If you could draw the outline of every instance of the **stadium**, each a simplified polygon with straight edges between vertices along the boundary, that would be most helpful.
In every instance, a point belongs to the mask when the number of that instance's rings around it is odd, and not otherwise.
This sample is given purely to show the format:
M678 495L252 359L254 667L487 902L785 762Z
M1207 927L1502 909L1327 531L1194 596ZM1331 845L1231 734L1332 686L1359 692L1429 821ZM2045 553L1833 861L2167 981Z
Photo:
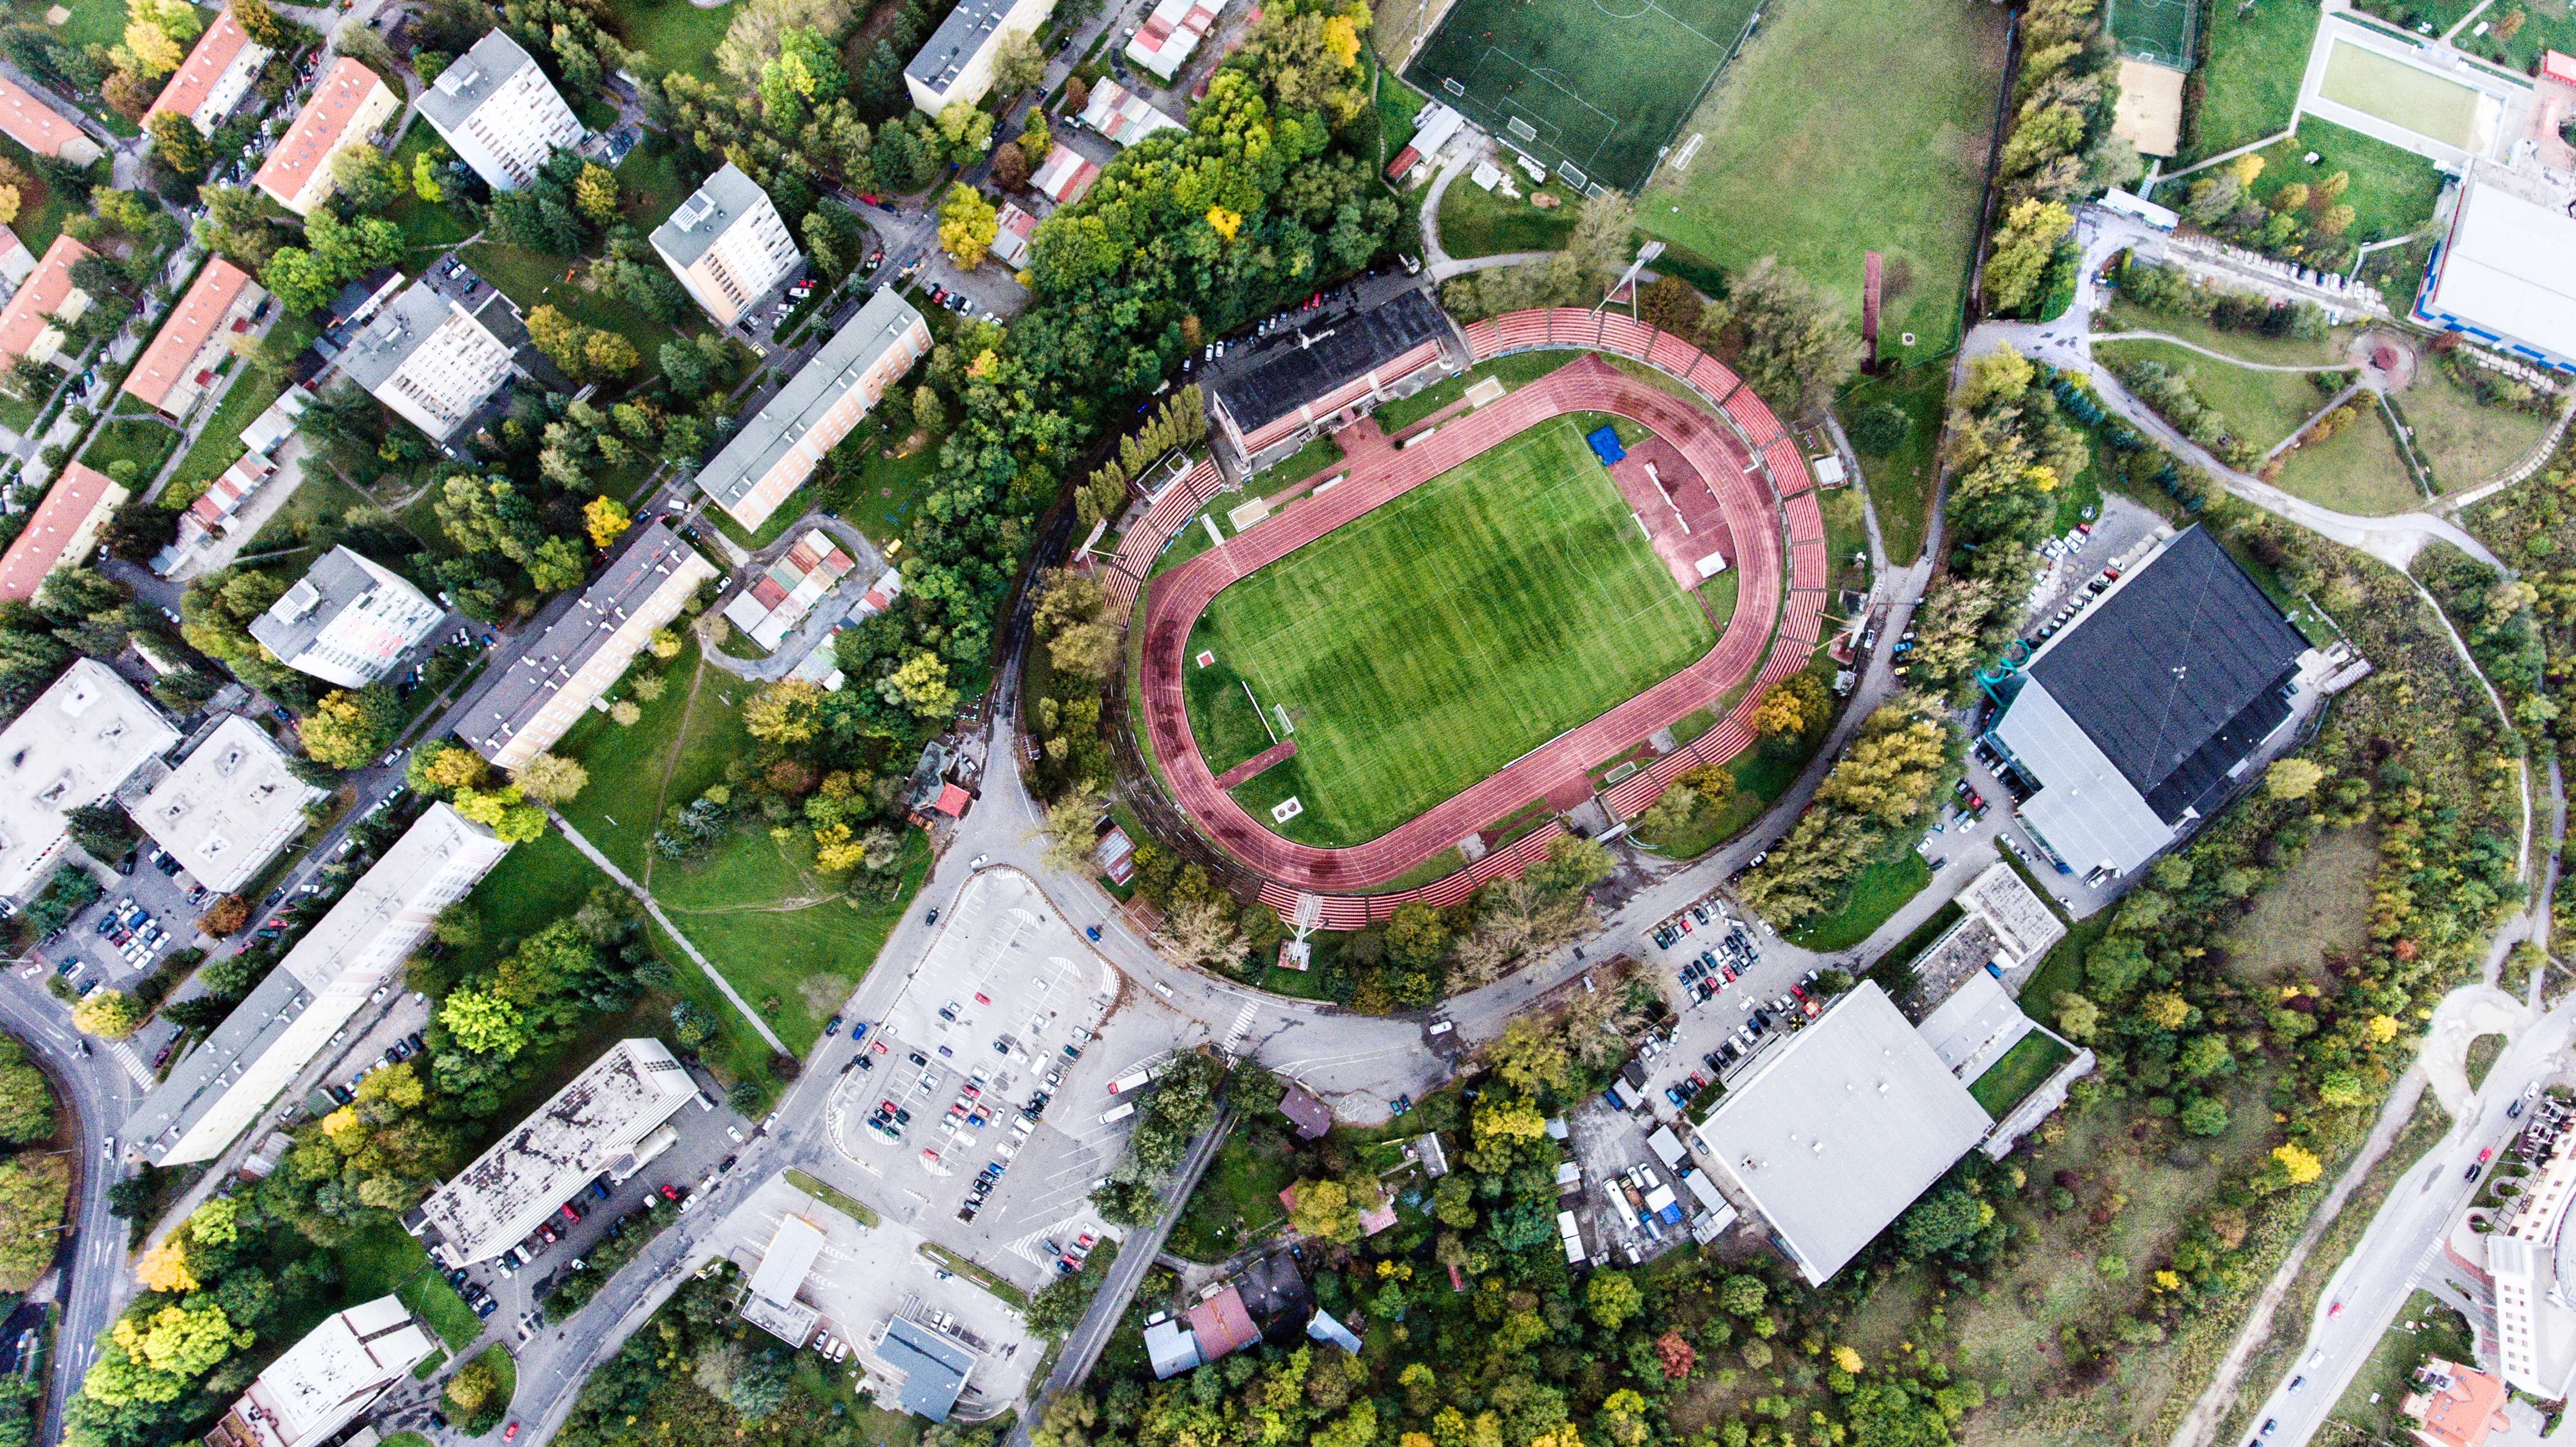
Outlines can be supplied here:
M1374 401L1335 391L1338 460L1303 478L1282 467L1249 487L1285 486L1226 510L1231 536L1206 511L1225 474L1211 461L1172 481L1122 537L1106 579L1114 608L1133 613L1138 734L1174 807L1203 840L1262 881L1262 898L1286 913L1304 893L1323 896L1325 924L1350 929L1416 898L1442 906L1542 855L1577 812L1599 826L1635 817L1684 769L1729 759L1753 742L1751 715L1765 688L1807 667L1826 606L1825 534L1804 457L1773 415L1730 370L1681 340L1617 315L1558 308L1510 314L1454 331L1478 380L1438 410L1382 428ZM1465 866L1427 883L1402 885L1455 849ZM1211 546L1156 566L1203 530Z

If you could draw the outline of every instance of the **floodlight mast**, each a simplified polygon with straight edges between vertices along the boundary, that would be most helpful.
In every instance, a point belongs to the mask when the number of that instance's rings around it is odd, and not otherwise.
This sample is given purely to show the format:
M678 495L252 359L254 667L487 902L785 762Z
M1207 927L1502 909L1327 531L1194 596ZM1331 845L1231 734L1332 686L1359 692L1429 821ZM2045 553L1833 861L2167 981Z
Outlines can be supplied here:
M1290 922L1294 930L1294 941L1302 943L1321 924L1323 915L1323 899L1312 892L1301 892L1294 905Z
M1632 317L1637 316L1637 301L1634 286L1635 280L1647 264L1659 257L1665 249L1665 243L1657 240L1646 242L1618 280L1604 295L1603 300L1592 309L1596 318L1622 288L1628 289L1631 297Z

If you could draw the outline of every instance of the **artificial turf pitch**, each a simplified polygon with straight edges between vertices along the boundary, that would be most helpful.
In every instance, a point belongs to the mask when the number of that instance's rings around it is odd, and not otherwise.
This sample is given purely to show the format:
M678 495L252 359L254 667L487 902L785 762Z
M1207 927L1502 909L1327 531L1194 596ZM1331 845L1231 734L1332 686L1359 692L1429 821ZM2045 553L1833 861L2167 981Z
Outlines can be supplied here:
M1215 773L1269 746L1282 704L1294 726L1297 756L1236 788L1234 798L1267 825L1270 805L1294 793L1305 811L1277 831L1301 842L1338 846L1368 841L1686 666L1714 644L1714 629L1696 600L1674 584L1571 416L1548 420L1299 549L1218 593L1192 633L1184 679L1194 734ZM1269 718L1267 730L1243 692L1247 681ZM1216 654L1215 666L1195 666L1202 649Z

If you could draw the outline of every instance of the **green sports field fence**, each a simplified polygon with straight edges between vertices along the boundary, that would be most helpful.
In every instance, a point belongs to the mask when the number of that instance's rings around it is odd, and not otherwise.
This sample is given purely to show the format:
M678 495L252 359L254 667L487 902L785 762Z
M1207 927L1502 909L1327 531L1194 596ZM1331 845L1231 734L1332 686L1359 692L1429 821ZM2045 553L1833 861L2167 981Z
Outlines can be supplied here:
M1747 35L1758 0L1457 0L1404 76L1407 81L1578 186L1633 191L1649 177L1666 145Z
M2198 0L2110 0L2105 24L2122 55L2185 72L2192 68Z

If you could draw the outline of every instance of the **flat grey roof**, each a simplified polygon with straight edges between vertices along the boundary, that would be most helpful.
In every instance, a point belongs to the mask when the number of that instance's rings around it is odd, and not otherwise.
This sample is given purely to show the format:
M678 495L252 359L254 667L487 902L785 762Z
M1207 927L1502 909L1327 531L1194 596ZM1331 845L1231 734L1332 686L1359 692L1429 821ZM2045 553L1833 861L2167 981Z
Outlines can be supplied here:
M1864 981L1793 1037L1751 1079L1733 1086L1697 1133L1702 1145L1754 1201L1811 1284L1823 1284L1989 1132L1993 1122L1877 985Z
M696 479L701 489L720 503L729 505L747 494L844 394L850 382L883 357L911 328L924 324L920 314L890 286L876 291L852 320L709 461Z
M206 1040L172 1066L169 1076L143 1099L123 1128L129 1142L145 1144L183 1139L228 1091L241 1072L234 1067L256 1061L277 1043L314 999L292 971L277 966L227 1015Z
M640 530L638 537L543 635L487 685L455 732L469 744L488 755L520 731L623 625L630 613L667 583L672 566L691 552L688 545L658 519Z
M388 303L336 360L343 371L362 388L371 391L393 376L401 366L448 317L450 302L424 281L415 281Z
M676 268L691 265L740 218L768 200L765 192L731 162L727 162L650 234L651 244Z
M417 104L421 113L442 128L459 127L487 101L503 83L536 61L503 31L495 27L441 73L438 79L418 95Z
M975 1358L964 1348L900 1316L891 1320L877 1354L890 1365L906 1372L906 1380L897 1393L897 1401L907 1410L942 1423L962 1390Z
M2106 864L2123 873L2131 872L2172 841L2175 829L2150 808L2145 798L2058 702L2047 684L2033 676L2025 681L1989 734L2042 785L2018 810L2023 820L2080 874Z
M906 66L906 77L919 80L943 95L965 64L991 38L1015 0L961 0Z
M251 636L284 662L302 656L324 629L347 607L376 589L379 582L361 563L356 553L344 546L337 546L310 565L303 577L247 627Z

